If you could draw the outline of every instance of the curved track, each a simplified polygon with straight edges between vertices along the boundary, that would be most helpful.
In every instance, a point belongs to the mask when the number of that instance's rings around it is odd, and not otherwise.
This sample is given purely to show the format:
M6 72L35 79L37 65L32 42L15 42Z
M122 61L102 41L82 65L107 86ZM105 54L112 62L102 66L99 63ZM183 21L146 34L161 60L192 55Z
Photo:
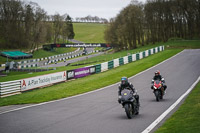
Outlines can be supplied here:
M66 66L67 64L76 62L88 59L89 58L95 57L100 55L104 53L102 52L100 52L98 53L85 56L78 57L73 59L67 60L65 61L67 62L60 62L56 64L51 64L43 66L40 66L45 68L50 67L57 67ZM87 51L90 52L94 50L94 48L87 48ZM79 52L82 53L82 50Z
M185 50L173 58L131 78L130 80L138 91L141 103L140 114L132 119L127 119L124 109L117 103L117 88L118 84L115 84L90 93L85 94L44 104L6 113L0 114L0 131L3 133L64 133L140 133L147 127L170 106L193 84L200 74L200 50ZM168 85L167 93L161 102L156 102L155 98L150 88L151 79L155 70L159 69L166 80L166 84Z

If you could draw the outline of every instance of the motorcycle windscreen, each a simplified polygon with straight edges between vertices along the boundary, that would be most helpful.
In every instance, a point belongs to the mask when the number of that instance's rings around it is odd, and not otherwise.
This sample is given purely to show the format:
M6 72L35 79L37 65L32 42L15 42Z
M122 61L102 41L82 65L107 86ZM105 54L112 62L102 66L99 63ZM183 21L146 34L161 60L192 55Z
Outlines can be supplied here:
M122 99L122 100L126 100L124 101L130 100L128 99L132 97L132 95L131 90L125 89L124 90L123 89L121 93Z

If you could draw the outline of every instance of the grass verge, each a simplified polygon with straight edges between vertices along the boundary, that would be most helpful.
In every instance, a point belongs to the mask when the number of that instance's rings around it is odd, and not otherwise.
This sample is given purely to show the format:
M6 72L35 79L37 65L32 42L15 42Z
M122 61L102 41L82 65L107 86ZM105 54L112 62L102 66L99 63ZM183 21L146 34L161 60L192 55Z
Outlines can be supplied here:
M200 119L199 121L200 115L199 111L200 109L200 82L199 82L189 95L184 102L176 112L154 133L199 133L200 129Z
M75 35L75 38L73 39L77 40L87 43L103 43L105 42L104 37L104 32L106 28L106 24L89 23L73 23Z
M120 81L120 77L125 76L129 77L134 75L151 67L167 59L181 51L180 49L172 49L170 50L166 50L162 52L155 54L141 60L124 65L121 66L102 73L97 74L71 81L63 83L58 84L53 86L39 89L28 92L23 93L23 94L2 98L0 100L0 106L19 104L36 103L37 103L54 100L80 94L101 88Z

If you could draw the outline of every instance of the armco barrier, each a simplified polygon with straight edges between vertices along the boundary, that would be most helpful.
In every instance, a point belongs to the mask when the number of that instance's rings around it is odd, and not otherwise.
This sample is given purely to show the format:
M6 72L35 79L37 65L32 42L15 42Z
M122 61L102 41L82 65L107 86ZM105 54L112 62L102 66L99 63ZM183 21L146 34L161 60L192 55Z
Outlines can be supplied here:
M145 58L146 57L145 52L142 52L142 53L143 56L141 57Z
M146 57L149 56L148 49L147 51L146 49L145 54Z
M95 64L96 69L96 73L100 73L101 71L101 64L97 64L96 66Z
M159 52L158 51L157 47L156 49L155 47L155 53Z
M124 63L124 59L123 58L119 58L119 65L123 65Z
M148 50L148 54L150 57L151 53L151 50Z
M140 56L138 52L136 55L136 60L139 60L140 58Z
M132 61L136 61L136 54L132 54Z
M155 52L155 48L153 48L153 54L157 53Z
M19 94L21 90L21 80L16 80L14 81L4 82L0 82L0 95L1 97L17 94Z
M128 56L124 56L126 57L123 57L124 64L127 64L128 62Z
M119 65L119 58L113 60L114 62L114 67L118 67Z
M105 63L101 63L101 72L109 70L108 69L108 62L103 62Z
M113 61L109 61L108 64L108 69L110 69L114 68L114 61L112 60Z
M140 52L139 55L139 59L142 59L143 57L143 52Z
M106 62L92 66L90 66L82 68L66 71L54 73L52 74L43 75L35 77L28 78L20 80L5 82L0 82L0 95L1 97L18 93L32 89L44 86L55 83L62 82L67 80L79 78L87 76L95 73L99 73L119 66L130 62L135 61L153 54L164 50L164 46L159 46L161 47L158 47L148 50L135 54L119 58Z
M132 61L132 56L130 56L132 55L128 56L128 63L132 62L133 60Z

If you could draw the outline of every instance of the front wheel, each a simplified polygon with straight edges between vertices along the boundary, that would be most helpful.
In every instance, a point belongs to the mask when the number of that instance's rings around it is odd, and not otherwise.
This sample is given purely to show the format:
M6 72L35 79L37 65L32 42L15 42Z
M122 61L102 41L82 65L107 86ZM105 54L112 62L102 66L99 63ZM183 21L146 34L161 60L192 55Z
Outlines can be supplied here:
M132 118L132 105L130 104L125 104L124 106L127 117L130 119Z
M156 101L160 102L159 101L160 99L160 94L158 90L157 90L154 92L156 97Z
M137 104L135 108L136 108L135 111L136 111L135 114L136 115L140 114L139 113L139 105Z

